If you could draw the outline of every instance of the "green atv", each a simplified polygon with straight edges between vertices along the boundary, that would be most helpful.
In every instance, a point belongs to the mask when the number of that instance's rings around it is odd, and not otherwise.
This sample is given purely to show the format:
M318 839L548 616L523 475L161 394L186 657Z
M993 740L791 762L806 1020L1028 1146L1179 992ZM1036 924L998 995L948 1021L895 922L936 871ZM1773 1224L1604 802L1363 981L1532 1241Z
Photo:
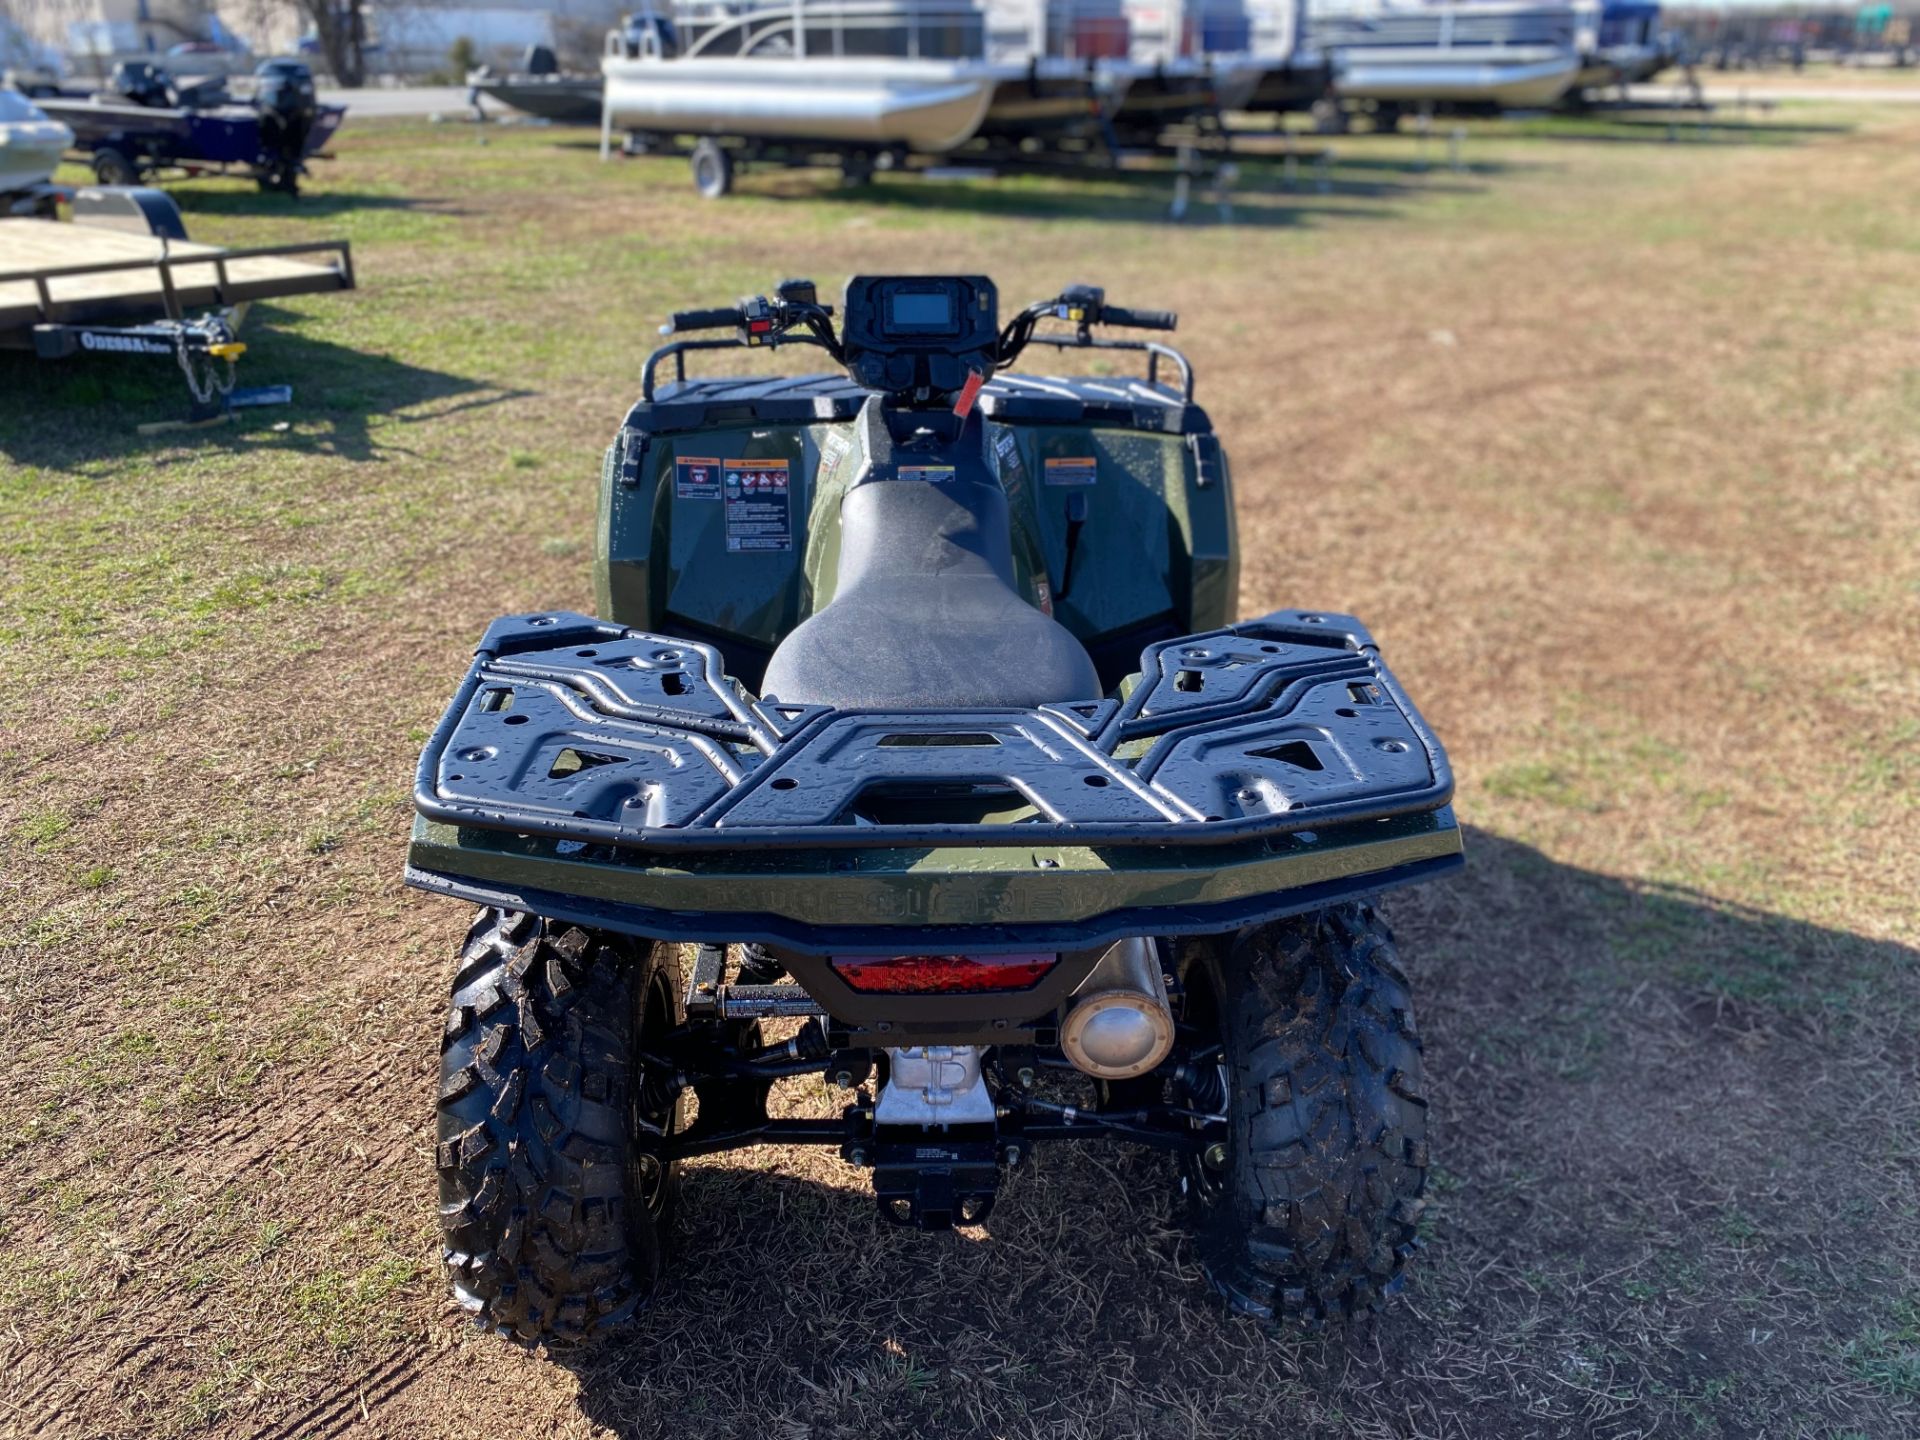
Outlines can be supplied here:
M596 541L597 619L554 612L496 620L420 761L407 881L482 907L461 951L444 1040L437 1155L446 1255L457 1297L486 1323L530 1341L578 1340L629 1318L660 1273L677 1161L752 1144L826 1144L871 1174L884 1219L931 1229L986 1220L1002 1175L1046 1140L1128 1140L1172 1155L1206 1273L1235 1309L1332 1321L1372 1310L1397 1288L1415 1240L1427 1167L1420 1053L1408 983L1370 898L1462 863L1445 755L1355 619L1293 610L1234 624L1237 560L1229 468L1178 351L1096 331L1174 328L1173 315L1125 310L1081 286L999 322L994 285L979 277L857 277L836 315L803 280L732 307L676 315L666 331L727 330L657 350L604 468ZM843 374L688 380L693 351L796 344L822 348ZM1007 372L1029 345L1131 352L1145 377L1069 379ZM815 1076L847 1097L837 1120L770 1117L773 1084Z

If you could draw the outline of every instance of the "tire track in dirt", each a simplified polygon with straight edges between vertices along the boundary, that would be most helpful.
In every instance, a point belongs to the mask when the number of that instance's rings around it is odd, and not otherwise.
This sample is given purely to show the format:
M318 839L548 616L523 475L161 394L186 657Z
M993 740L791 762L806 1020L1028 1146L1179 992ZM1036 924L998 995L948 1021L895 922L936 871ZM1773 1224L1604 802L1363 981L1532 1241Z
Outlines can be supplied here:
M248 1433L248 1440L327 1440L345 1433L357 1422L370 1422L376 1409L400 1395L446 1354L451 1347L430 1348L418 1344L405 1346L363 1369L357 1376L342 1382L335 1394L319 1399L291 1418L271 1422Z
M397 1058L374 1070L356 1068L365 1061L342 1051L318 1067L289 1071L273 1089L244 1110L227 1117L192 1153L198 1163L191 1179L192 1197L163 1214L165 1202L150 1198L118 1228L122 1248L133 1255L147 1254L187 1231L202 1217L206 1203L272 1161L287 1157L309 1171L326 1166L342 1138L360 1151L368 1171L391 1170L425 1140L429 1110L412 1102L428 1097L432 1060L430 1046L417 1055ZM138 1377L174 1353L160 1342L183 1338L183 1331L145 1327L137 1337L97 1329L84 1356L54 1353L49 1346L29 1346L10 1368L17 1393L35 1396L39 1411L27 1436L55 1435L68 1415L91 1411L95 1397L129 1388ZM177 1147L150 1147L130 1168L131 1189L147 1189L152 1176L139 1167L179 1153ZM216 1291L166 1305L174 1316L192 1317ZM50 1235L54 1222L50 1215L39 1224L23 1227L19 1235L27 1242ZM41 1183L53 1187L87 1169L84 1161ZM372 960L362 970L368 978L392 979L391 972ZM411 1011L416 995L393 996L399 1010ZM357 976L340 977L351 988ZM385 1103L389 1094L403 1103Z
M222 1128L209 1135L193 1148L196 1158L217 1155L228 1141L258 1141L222 1169L200 1171L196 1178L207 1193L216 1193L275 1155L289 1153L285 1142L311 1127L310 1115L288 1106L289 1090L283 1089L230 1118ZM393 1078L391 1070L366 1075L327 1097L335 1105L353 1101L383 1081ZM148 1230L140 1229L162 1206L156 1201L131 1218L131 1228L137 1240L143 1243L166 1233L174 1222L163 1223ZM178 1146L156 1146L129 1165L130 1178L137 1183L147 1178L137 1168L144 1162L179 1154ZM88 1168L84 1161L65 1170L52 1172L41 1178L41 1187L51 1189L78 1177ZM53 1227L26 1224L17 1233L28 1241L47 1238ZM276 1112L282 1117L277 1123L248 1125L248 1121ZM417 1124L394 1119L390 1128L418 1129ZM301 1090L311 1089L303 1075Z

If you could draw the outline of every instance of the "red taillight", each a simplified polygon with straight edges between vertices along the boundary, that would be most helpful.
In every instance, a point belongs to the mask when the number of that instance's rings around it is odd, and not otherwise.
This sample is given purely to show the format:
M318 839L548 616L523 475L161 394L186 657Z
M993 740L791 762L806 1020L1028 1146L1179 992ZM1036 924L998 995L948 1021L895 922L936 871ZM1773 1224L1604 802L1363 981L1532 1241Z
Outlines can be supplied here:
M853 989L869 993L936 993L1026 990L1035 984L1058 962L1057 954L1018 953L995 955L872 956L835 957L831 961L832 968Z

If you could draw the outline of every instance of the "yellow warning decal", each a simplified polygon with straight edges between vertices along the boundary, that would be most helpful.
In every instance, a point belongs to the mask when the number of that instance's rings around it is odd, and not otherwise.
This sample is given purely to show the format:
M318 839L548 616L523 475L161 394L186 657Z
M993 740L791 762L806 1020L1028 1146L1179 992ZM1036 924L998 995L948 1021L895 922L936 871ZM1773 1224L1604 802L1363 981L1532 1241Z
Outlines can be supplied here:
M1048 485L1093 485L1097 479L1097 459L1091 456L1071 456L1067 457L1047 457L1044 462L1044 482Z

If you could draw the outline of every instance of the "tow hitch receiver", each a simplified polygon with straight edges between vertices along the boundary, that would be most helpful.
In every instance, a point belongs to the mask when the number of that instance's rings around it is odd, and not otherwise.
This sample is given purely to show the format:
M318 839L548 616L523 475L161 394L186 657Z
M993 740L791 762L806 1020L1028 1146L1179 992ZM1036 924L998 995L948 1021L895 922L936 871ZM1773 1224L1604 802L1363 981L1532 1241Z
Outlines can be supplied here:
M875 1133L873 1185L880 1213L892 1223L931 1231L984 1221L992 1210L998 1182L998 1159L992 1127L976 1127L981 1134L950 1132L936 1135L904 1133L890 1139L886 1127Z

